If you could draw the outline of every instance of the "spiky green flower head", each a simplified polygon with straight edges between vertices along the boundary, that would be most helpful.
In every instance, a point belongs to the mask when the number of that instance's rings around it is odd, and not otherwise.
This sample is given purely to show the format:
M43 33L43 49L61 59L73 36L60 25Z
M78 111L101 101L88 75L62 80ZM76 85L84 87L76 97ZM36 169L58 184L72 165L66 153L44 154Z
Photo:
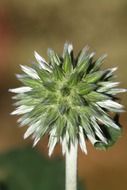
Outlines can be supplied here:
M124 89L118 88L119 82L113 82L113 74L116 68L112 68L104 70L100 69L104 59L105 55L94 61L94 53L90 53L87 47L83 48L76 58L73 55L73 45L65 43L63 54L62 56L57 55L53 50L49 49L48 52L49 61L47 63L36 51L35 54L36 62L30 66L21 66L23 73L16 76L23 84L23 86L15 89L10 89L10 91L17 94L13 97L16 101L16 110L11 113L13 114L22 115L18 121L21 126L27 125L29 126L24 136L24 139L31 135L34 140L34 146L45 134L49 134L49 155L51 155L55 146L59 141L62 145L62 150L63 154L70 148L71 144L75 144L75 142L79 142L81 149L87 154L86 142L87 138L93 144L95 148L105 149L114 144L121 133L121 128L118 119L118 113L123 112L123 107L118 101L116 94L127 91Z

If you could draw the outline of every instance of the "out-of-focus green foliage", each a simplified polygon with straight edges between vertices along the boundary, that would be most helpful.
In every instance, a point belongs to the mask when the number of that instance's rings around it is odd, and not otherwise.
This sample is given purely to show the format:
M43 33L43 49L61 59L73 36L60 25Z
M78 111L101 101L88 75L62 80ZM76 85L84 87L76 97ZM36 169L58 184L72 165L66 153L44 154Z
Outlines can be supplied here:
M49 160L40 154L35 150L30 148L26 148L26 149L15 150L5 154L1 155L0 156L0 190L64 190L64 179L65 181L64 172L64 164L62 160L58 158L57 159ZM84 188L80 186L78 190L83 190Z

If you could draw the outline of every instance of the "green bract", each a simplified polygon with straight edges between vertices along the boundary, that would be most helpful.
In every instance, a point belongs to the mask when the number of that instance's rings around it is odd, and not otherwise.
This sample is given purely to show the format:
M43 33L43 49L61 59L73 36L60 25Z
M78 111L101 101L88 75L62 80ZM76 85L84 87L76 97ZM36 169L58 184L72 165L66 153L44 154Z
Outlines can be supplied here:
M71 143L78 141L82 150L87 153L85 140L89 139L92 144L97 148L101 149L105 149L113 144L121 134L120 124L118 122L118 113L123 112L123 106L117 102L118 98L115 97L117 93L124 92L127 90L116 87L120 84L117 82L113 82L113 74L116 68L112 68L104 70L99 70L105 57L105 55L96 60L93 59L95 53L89 53L87 47L81 50L76 59L73 55L73 49L72 45L66 43L64 46L63 56L58 56L53 50L49 49L48 54L49 60L48 64L36 51L35 54L36 62L30 67L21 65L21 69L23 70L23 74L17 75L17 77L25 86L9 90L17 94L13 97L16 101L16 110L12 114L22 115L18 121L21 123L21 126L25 125L29 126L24 136L26 138L31 135L34 140L34 145L36 145L40 138L46 134L49 134L49 156L53 151L56 144L59 140L62 146L63 155L69 147Z

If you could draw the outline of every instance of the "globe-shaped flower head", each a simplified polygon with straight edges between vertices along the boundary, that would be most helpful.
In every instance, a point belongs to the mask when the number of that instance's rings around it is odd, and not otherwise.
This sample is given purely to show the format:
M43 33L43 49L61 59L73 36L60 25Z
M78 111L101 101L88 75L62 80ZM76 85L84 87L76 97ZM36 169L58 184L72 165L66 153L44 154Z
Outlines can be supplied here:
M86 143L87 138L96 148L105 149L113 144L121 134L121 129L116 114L123 111L123 106L119 104L116 95L118 93L126 91L126 90L117 87L120 82L113 82L113 74L116 68L114 68L103 70L99 70L105 57L105 55L94 61L94 53L89 53L88 48L87 47L83 48L76 58L73 55L73 49L72 45L66 43L64 46L63 56L58 56L53 50L49 49L48 51L49 63L36 52L35 53L36 63L32 64L31 67L21 65L21 69L23 70L23 73L16 76L22 82L24 86L14 89L9 89L12 92L17 94L13 97L16 101L15 105L17 106L16 110L11 113L13 114L22 115L18 121L21 123L21 126L27 125L29 126L24 136L24 139L31 135L34 140L34 146L45 134L49 134L49 156L53 151L55 146L59 141L62 145L63 154L69 149L71 144L75 144L75 142L79 142L81 149L87 154Z

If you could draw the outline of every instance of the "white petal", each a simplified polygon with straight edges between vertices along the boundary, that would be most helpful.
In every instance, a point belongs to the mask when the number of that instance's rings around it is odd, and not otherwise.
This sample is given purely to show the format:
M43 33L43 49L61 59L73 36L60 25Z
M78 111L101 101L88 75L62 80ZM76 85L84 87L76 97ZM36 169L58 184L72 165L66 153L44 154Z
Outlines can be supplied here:
M33 89L31 87L27 87L23 86L25 87L13 88L15 89L9 89L10 92L15 93L23 93L31 91Z
M56 134L56 129L52 129L50 133L49 144L48 142L49 152L48 154L50 157L53 152L57 142L57 137L55 136Z
M32 78L35 79L40 79L37 73L33 68L26 66L20 65L22 70Z
M79 126L79 143L82 151L86 153L87 155L87 150L86 143L84 137L83 130L81 126Z
M36 59L40 65L42 69L46 70L50 72L52 72L50 67L48 65L44 58L42 58L35 50L34 53Z
M122 112L123 107L124 109L123 105L120 104L111 100L104 100L106 101L101 101L97 102L98 105L105 108L109 109L112 108L117 110L115 111L117 111L121 110Z
M69 135L67 130L66 133L66 134L63 138L62 140L62 138L60 139L62 146L62 150L63 156L65 154L68 148L69 139Z
M110 68L106 70L110 72L106 75L106 78L110 77L114 71L115 72L118 68L119 67L113 67L115 68Z
M98 121L102 122L104 124L108 127L112 127L118 130L120 130L120 128L116 123L115 124L113 120L108 117L109 116L104 115L101 119L101 117L97 117Z
M107 91L108 89L108 91L112 89L110 88L113 88L119 85L121 83L119 82L101 82L98 84L103 85L96 91L100 92L104 92L105 90L107 94L108 93Z
M29 124L31 121L31 119L29 118L25 118L25 119L21 117L22 118L19 118L17 122L20 123L19 126L20 127L22 127Z
M103 135L103 133L96 121L94 117L91 117L91 121L93 124L93 126L95 130L96 135L100 138L100 140L104 142L106 144L107 144L107 140Z
M119 88L113 88L115 89L111 89L106 93L110 94L115 95L119 93L122 93L127 92L127 89Z
M65 136L62 140L62 138L60 139L62 147L62 154L64 155L66 151L67 145Z
M34 108L34 106L27 106L23 105L19 107L17 109L11 113L11 115L18 115L27 113L33 110Z
M35 51L34 52L35 57L38 62L42 62L46 64L47 64L46 60L42 57Z
M117 86L121 83L119 82L110 82L106 84L105 83L105 87L110 88L112 88Z
M40 122L40 120L30 126L27 130L24 135L24 139L28 138L32 133L34 133L35 130L39 127L40 127L41 120Z

